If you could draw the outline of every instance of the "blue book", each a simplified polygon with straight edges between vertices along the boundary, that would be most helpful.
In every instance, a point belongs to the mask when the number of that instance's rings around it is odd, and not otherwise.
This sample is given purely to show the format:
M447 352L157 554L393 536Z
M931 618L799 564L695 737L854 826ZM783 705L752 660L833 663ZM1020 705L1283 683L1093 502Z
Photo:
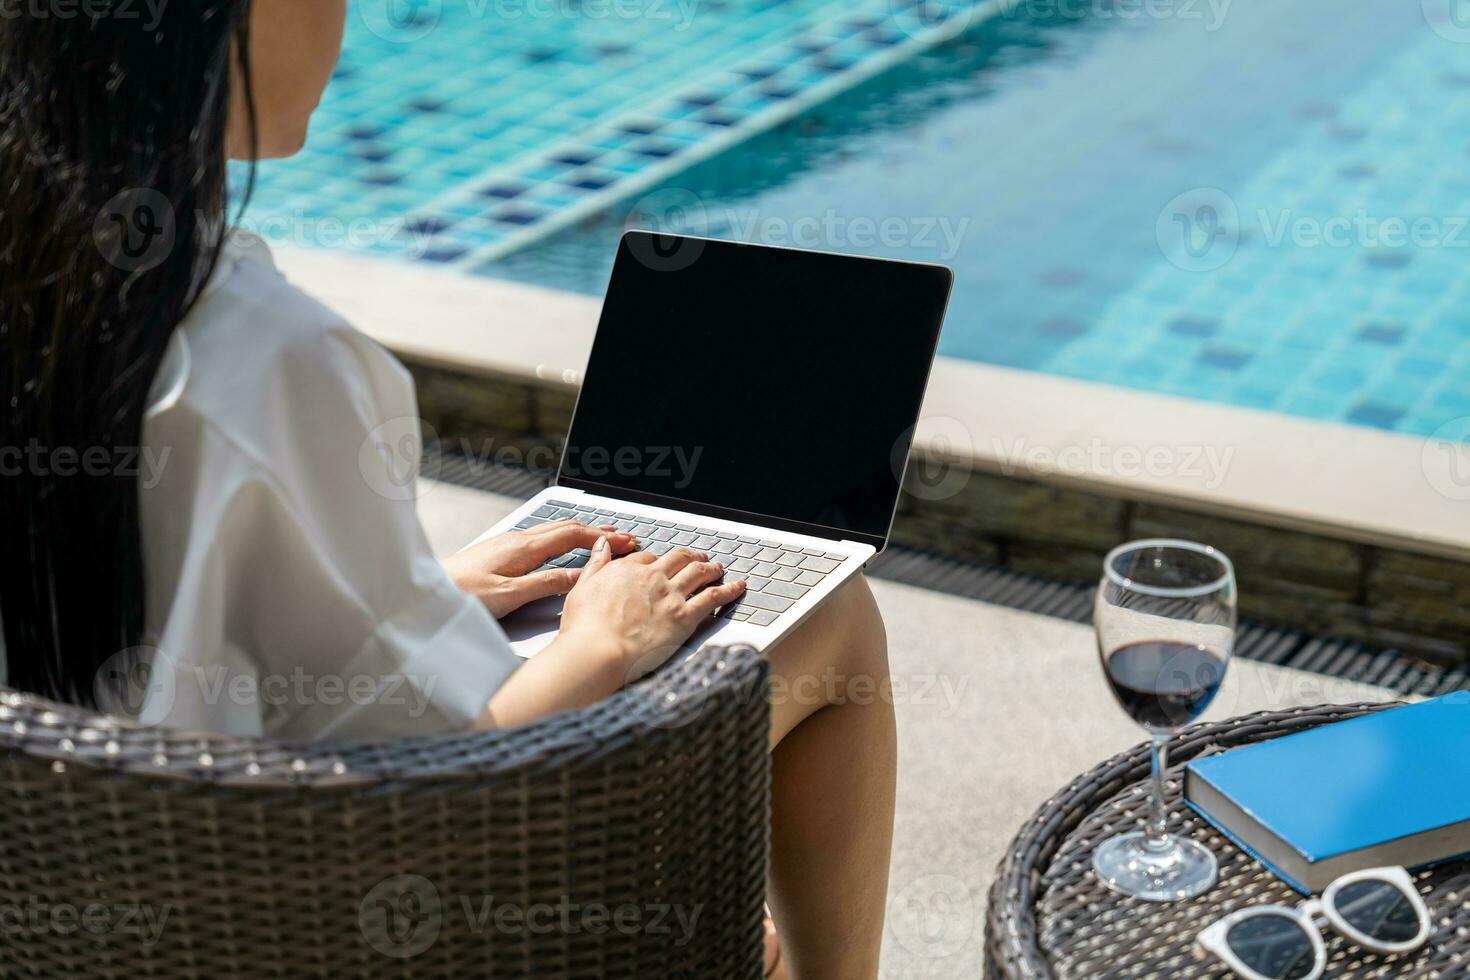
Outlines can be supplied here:
M1383 866L1419 867L1470 853L1470 692L1459 692L1421 703L1394 708L1199 759L1186 767L1185 799L1192 808L1293 887L1305 893L1319 892L1335 878L1355 870Z

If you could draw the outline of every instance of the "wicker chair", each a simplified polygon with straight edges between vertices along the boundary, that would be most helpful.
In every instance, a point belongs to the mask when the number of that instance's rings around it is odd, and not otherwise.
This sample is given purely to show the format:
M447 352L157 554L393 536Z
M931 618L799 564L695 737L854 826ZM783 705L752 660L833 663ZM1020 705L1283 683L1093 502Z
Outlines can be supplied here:
M0 977L218 978L391 977L759 978L762 971L762 913L768 845L767 664L749 648L705 651L591 708L517 730L440 738L331 745L242 740L150 729L5 691L0 698Z

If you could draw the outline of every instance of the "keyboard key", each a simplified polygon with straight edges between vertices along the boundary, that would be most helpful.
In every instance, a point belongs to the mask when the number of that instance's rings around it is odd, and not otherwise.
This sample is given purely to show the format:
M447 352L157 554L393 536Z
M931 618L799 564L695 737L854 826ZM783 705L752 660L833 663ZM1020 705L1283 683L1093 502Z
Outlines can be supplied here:
M650 523L636 523L631 532L635 536L641 538L649 536L656 530L656 526Z
M703 534L694 539L693 547L702 550L708 550L714 548L719 539L713 535Z
M690 546L696 538L695 534L682 531L675 534L672 539L675 545L686 546Z
M774 573L780 566L770 563L761 562L756 564L751 570L751 574L762 577L768 577Z
M528 530L541 525L544 521L529 517L517 523L514 529L520 531Z
M756 563L752 559L743 557L737 557L729 564L728 569L734 572L745 572L753 569Z
M759 554L761 550L759 546L753 543L742 543L735 553L742 557L753 558Z
M822 575L816 572L810 571L801 571L794 580L797 584L809 587L817 585L821 583L823 579Z
M804 549L802 553L806 556L819 557L823 557L826 555L823 551L815 549Z
M778 596L748 592L741 596L740 604L777 613L784 612L792 606L792 600Z
M758 539L748 536L739 536L737 540L744 544L758 544Z
M752 624L758 626L764 626L769 625L775 621L777 617L774 613L767 611L761 610L750 615L748 621Z
M756 592L763 591L771 584L769 580L764 578L751 576L746 579L747 589L748 592Z
M637 520L636 515L629 513L619 512L614 515L616 519L623 520Z
M675 546L671 541L657 541L648 545L646 550L653 554L660 556L664 555L673 550Z
M767 595L779 596L793 600L802 598L809 590L804 587L791 583L772 581L764 588L759 591Z
M794 582L798 576L798 570L792 567L782 566L772 573L772 578L778 581L787 582Z
M806 557L801 563L799 567L805 570L817 572L825 575L835 570L840 563L826 558L810 557Z
M738 537L733 532L723 531L715 532L717 537L728 540L734 540Z
M672 529L675 527L674 522L668 521L660 520L654 522L656 526L663 528Z
M782 553L779 548L767 545L755 556L759 561L766 562L774 562L780 557Z
M531 516L544 519L548 519L553 517L557 513L558 507L552 504L548 504L538 508L532 512Z
M556 500L548 500L546 505L561 508L570 508L574 506L567 502Z
M781 548L781 543L776 541L763 540L759 542L764 548L777 549Z
M832 553L828 553L823 556L830 560L836 561L840 563L846 560L847 556L840 554Z
M804 558L800 552L784 551L774 560L781 565L794 567L800 565Z
M742 610L737 609L731 613L730 618L734 621L740 622L750 620L750 614ZM769 615L767 614L761 613L764 615Z
M673 537L675 532L668 528L662 527L657 527L647 536L650 540L659 542L670 541Z
M682 532L696 532L698 529L693 526L682 524L675 524L675 530Z
M585 567L589 560L588 556L579 555L574 555L562 566L569 569Z
M603 508L592 509L594 513L600 516L614 516L614 510ZM584 510L589 508L579 508Z

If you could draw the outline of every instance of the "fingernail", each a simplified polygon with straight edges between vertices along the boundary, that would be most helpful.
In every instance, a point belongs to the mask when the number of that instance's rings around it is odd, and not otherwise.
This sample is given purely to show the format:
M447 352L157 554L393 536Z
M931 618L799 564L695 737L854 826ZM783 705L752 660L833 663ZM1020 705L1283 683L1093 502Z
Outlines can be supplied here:
M595 550L600 553L606 550L607 546L607 538L601 536L596 543Z

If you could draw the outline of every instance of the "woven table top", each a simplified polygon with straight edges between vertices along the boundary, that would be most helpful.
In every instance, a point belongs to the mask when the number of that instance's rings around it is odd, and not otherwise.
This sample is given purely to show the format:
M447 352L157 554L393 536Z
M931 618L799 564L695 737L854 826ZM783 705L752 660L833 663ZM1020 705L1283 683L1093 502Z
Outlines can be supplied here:
M1392 705L1330 706L1260 714L1191 728L1170 743L1168 794L1171 832L1184 834L1210 847L1220 862L1220 881L1207 893L1183 903L1150 903L1123 897L1105 888L1091 871L1093 848L1113 835L1142 827L1147 813L1149 762L1146 745L1119 755L1082 776L1046 803L1020 832L1002 863L990 897L986 939L987 978L1226 978L1232 974L1214 959L1200 960L1193 951L1196 933L1230 912L1257 904L1299 905L1305 899L1200 819L1180 798L1183 763L1211 752L1265 740ZM1458 861L1414 874L1436 929L1423 950L1398 957L1383 957L1355 947L1328 927L1323 930L1329 961L1325 978L1470 977L1470 862Z

